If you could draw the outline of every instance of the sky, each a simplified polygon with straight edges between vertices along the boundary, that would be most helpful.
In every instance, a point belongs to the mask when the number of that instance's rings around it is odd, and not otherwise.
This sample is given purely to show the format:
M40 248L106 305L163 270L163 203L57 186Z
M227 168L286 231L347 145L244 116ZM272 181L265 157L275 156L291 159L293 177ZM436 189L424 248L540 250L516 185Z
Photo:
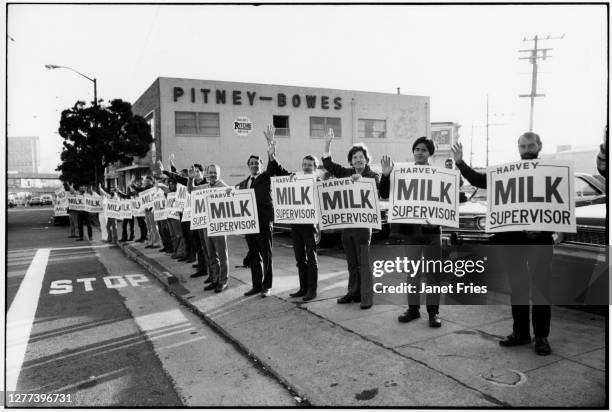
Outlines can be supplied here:
M607 11L605 5L428 5L378 6L374 5L308 6L114 5L85 5L26 4L9 5L7 23L7 136L40 136L41 172L53 171L58 164L62 139L57 133L61 111L79 100L93 101L93 83L67 69L46 70L45 63L71 67L98 81L98 97L107 101L117 97L133 103L158 76L396 93L398 86L402 94L431 96L431 121L453 121L461 124L460 134L466 156L473 150L473 165L485 165L486 97L489 101L490 165L517 159L516 138L529 128L529 99L517 95L530 93L532 67L519 50L533 48L533 42L523 40L537 36L565 37L541 42L538 47L552 48L551 58L539 62L538 92L547 96L536 99L533 130L541 135L544 145L543 152L554 153L559 145L595 146L602 142L602 132L607 120Z

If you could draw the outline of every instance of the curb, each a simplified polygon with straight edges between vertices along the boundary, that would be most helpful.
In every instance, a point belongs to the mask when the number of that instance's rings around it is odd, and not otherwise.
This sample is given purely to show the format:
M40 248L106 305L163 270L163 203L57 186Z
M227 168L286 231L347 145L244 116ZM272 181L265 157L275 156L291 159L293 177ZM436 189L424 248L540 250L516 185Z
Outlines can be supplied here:
M121 243L119 243L119 248L131 259L143 267L161 283L163 284L167 292L181 303L190 309L192 312L205 321L205 323L222 336L233 345L242 353L248 357L255 365L271 376L288 389L298 403L298 407L307 407L312 406L303 390L297 387L286 379L277 371L266 362L249 350L243 343L236 339L222 327L187 299L176 293L172 289L172 285L179 283L179 279L175 275L171 274L165 266L146 256L129 245Z

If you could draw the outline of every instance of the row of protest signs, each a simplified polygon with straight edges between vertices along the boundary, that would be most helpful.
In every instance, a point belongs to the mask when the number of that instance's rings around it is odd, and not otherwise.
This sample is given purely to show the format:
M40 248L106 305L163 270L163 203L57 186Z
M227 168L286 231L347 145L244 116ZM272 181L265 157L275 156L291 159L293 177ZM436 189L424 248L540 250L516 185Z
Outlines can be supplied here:
M522 230L539 231L576 232L574 195L573 162L534 159L488 167L486 172L488 196L485 231L491 233ZM176 191L165 196L160 189L152 188L140 193L136 199L126 200L100 198L62 194L61 203L74 210L103 211L109 218L124 219L144 215L144 209L152 209L155 221L171 218L189 222L192 230L207 228L209 236L215 236L260 233L256 199L253 189L233 190L229 191L225 188L195 189L189 194L186 187L179 184ZM316 181L314 175L293 175L272 178L271 192L274 209L274 222L286 224L318 224L321 230L352 228L382 229L381 209L376 182L370 178L345 178ZM387 215L388 223L437 225L458 228L460 223L459 208L460 173L456 170L398 162L391 173L389 204Z

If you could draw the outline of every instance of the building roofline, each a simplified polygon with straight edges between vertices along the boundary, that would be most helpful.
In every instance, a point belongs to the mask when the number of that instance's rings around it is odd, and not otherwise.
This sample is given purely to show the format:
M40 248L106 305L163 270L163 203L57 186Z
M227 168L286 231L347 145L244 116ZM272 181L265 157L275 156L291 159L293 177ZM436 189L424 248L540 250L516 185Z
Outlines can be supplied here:
M204 79L184 78L168 77L160 76L155 79L158 80L179 80L198 81L202 81L216 83L225 83L244 84L248 84L260 86L283 87L288 87L305 88L319 90L329 90L347 92L354 92L365 93L389 96L389 95L396 96L411 97L430 98L430 96L405 94L389 93L360 90L341 89L335 88L314 87L299 85L276 84L244 82L221 80Z

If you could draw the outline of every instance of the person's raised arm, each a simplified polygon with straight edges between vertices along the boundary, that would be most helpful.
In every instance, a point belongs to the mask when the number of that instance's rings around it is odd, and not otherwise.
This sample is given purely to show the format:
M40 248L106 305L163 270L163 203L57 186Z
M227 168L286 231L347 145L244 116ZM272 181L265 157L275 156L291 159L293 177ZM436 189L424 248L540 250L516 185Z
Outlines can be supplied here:
M394 165L389 156L387 154L381 158L381 164L382 174L380 182L380 197L386 199L389 197L390 191L390 175L393 169Z
M101 195L106 197L109 198L110 198L110 196L102 187L102 186L100 182L98 188Z
M452 146L451 150L455 163L461 173L473 186L481 188L486 188L487 186L486 174L477 172L468 165L463 161L463 152L461 143L456 143Z

